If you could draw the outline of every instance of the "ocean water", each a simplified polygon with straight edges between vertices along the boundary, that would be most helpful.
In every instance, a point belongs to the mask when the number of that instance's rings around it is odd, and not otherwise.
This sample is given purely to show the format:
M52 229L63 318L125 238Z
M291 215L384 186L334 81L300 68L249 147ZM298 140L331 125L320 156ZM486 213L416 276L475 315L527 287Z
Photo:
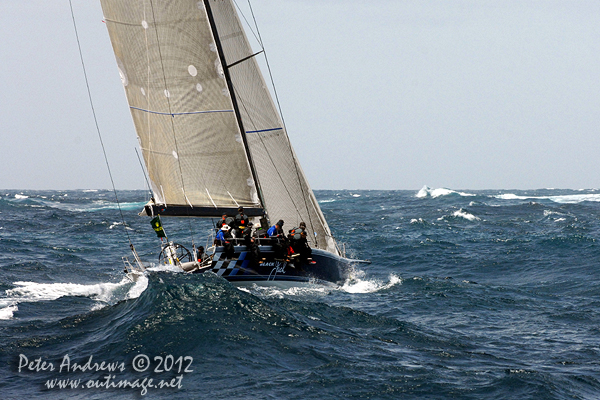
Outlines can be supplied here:
M0 399L102 399L106 398L253 399L600 399L600 190L462 191L423 188L419 191L317 191L317 197L335 235L350 256L373 262L357 265L347 282L339 288L313 287L298 289L249 288L241 291L215 275L190 275L156 268L133 284L124 277L121 257L128 255L130 239L145 260L156 261L160 245L147 220L136 215L148 195L141 191L119 191L125 226L111 191L0 191ZM172 240L203 245L212 226L209 220L164 219L165 229Z

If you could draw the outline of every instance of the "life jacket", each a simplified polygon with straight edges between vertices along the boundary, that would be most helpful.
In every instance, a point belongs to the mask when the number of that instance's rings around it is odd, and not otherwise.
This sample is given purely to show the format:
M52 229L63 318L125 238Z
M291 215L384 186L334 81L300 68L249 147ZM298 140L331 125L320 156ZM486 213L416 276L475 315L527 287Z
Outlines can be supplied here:
M295 240L300 240L301 238L301 234L305 231L301 228L295 228L290 231L290 238L294 239Z
M238 214L235 219L236 223L241 227L239 228L245 227L248 225L249 221L248 222L248 217L244 214Z

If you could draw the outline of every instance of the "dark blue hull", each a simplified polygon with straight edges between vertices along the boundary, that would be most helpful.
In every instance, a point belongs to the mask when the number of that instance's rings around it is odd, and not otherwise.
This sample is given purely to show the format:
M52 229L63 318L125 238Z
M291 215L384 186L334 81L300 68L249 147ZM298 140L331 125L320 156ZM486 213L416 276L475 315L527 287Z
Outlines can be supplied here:
M299 257L283 258L277 258L272 246L259 246L259 256L254 255L246 246L235 246L233 255L226 256L224 247L216 246L211 264L194 272L201 273L210 271L237 285L248 285L253 284L264 285L289 286L289 287L313 283L328 285L341 285L345 280L354 261L323 250L313 249L311 259L306 261L300 261Z

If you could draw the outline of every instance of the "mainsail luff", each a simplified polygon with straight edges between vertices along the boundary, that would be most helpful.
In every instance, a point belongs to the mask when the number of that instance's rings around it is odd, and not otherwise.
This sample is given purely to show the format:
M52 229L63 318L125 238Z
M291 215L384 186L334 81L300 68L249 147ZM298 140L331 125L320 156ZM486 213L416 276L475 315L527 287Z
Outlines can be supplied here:
M203 0L209 22L215 42L225 77L231 97L243 144L246 151L246 154L254 182L255 182L258 196L262 204L264 204L260 183L257 177L250 151L249 151L246 133L237 102L235 94L233 92L233 85L229 71L223 51L222 45L217 31L212 12L210 7L209 0Z

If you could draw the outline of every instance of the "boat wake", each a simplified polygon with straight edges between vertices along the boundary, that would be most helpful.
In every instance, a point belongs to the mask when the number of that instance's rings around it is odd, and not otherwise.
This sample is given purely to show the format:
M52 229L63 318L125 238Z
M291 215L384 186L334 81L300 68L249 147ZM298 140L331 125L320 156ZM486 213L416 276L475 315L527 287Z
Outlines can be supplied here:
M238 287L239 290L262 297L279 298L292 297L297 298L327 295L336 291L354 294L367 293L372 293L389 289L397 285L402 283L402 279L393 273L389 275L388 280L383 280L375 278L368 278L366 273L362 270L354 269L348 273L348 277L342 286L335 287L322 285L317 283L287 288L283 288L275 286L260 286L256 285L243 287Z
M344 284L339 290L349 293L357 294L358 293L374 293L382 290L386 290L402 283L402 279L393 273L389 275L388 280L386 281L374 278L367 278L365 272L361 270L354 270Z

